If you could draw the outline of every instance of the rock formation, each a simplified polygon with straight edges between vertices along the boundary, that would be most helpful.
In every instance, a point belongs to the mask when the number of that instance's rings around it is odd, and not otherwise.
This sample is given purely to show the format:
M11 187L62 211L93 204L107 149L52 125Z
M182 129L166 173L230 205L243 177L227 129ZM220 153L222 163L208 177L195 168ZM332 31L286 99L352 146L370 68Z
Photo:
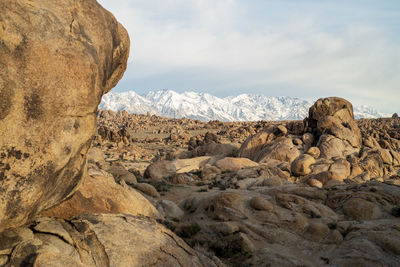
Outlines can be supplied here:
M320 189L291 184L281 185L269 183L255 185L249 190L228 190L224 192L212 191L189 197L182 201L180 206L184 209L185 215L180 218L179 223L174 223L175 232L190 244L202 244L210 249L230 266L380 266L396 266L400 256L400 230L398 222L397 208L400 203L400 187L376 182L371 182L361 185L351 185Z
M146 199L141 194L125 184L123 186L116 184L112 175L96 168L90 167L89 172L83 183L75 193L69 199L54 207L45 211L40 215L67 219L71 219L79 215L85 214L104 213L122 213L126 214L148 216L154 218L161 218L155 207Z
M15 229L9 229L0 236L2 243L0 243L0 266L8 262L13 266L115 266L122 267L127 266L219 266L208 258L196 252L169 230L153 220L141 217L126 215L98 214L96 215L83 215L69 221L44 217L38 219L26 226Z
M125 71L129 50L129 38L124 28L94 0L62 1L51 0L47 1L4 0L0 4L0 123L0 266L220 266L219 260L195 251L154 219L162 221L163 217L153 204L129 185L145 185L137 182L136 176L119 163L109 164L104 160L104 155L100 149L93 148L89 155L89 171L87 171L87 153L96 131L96 115L101 96L115 86ZM112 141L129 143L131 138L128 131L123 127ZM178 207L165 202L163 213L180 211ZM155 188L149 185L155 193L160 196Z
M311 108L310 106L308 121L309 126L319 140L317 144L321 152L321 156L325 158L339 157L343 157L353 153L357 153L360 151L362 144L362 138L360 130L354 119L352 104L344 99L335 97L319 99Z
M161 222L195 249L218 257L229 266L321 266L372 266L377 265L396 266L400 254L397 248L400 240L398 221L400 214L399 186L400 182L400 120L396 118L354 120L351 103L341 98L325 98L317 101L311 108L307 120L301 121L224 123L216 121L205 123L187 119L177 120L158 117L102 111L99 125L118 133L124 128L135 133L128 144L123 137L113 141L106 136L95 141L97 148L105 151L106 161L101 168L106 170L119 163L136 176L138 183L133 186L142 192L165 218ZM187 142L171 141L171 132L186 132L191 136ZM123 155L132 150L141 151L142 155L131 160ZM143 160L150 155L151 159Z
M0 266L224 266L321 266L397 266L400 261L400 121L398 117L372 120L354 120L352 105L346 100L335 97L320 99L310 108L308 118L303 121L287 122L229 122L168 119L149 115L136 115L125 112L96 111L100 97L116 84L125 70L129 49L129 38L121 25L94 0L56 1L3 0L0 4L0 192Z
M96 111L102 95L115 86L125 71L129 50L129 38L125 30L110 13L101 7L95 0L81 1L49 1L5 0L0 2L0 114L0 230L21 225L42 210L53 206L72 194L81 182L85 171L86 153L96 129Z

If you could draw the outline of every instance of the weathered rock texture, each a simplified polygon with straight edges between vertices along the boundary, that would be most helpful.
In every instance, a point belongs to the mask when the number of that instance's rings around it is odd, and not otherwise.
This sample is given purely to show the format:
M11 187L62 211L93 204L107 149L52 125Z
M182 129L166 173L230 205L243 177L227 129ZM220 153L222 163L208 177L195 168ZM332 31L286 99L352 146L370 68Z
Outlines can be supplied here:
M175 232L190 244L201 244L212 251L229 266L397 266L400 259L400 225L399 221L400 187L377 182L371 182L360 185L347 185L326 189L318 189L295 184L283 186L257 186L249 190L233 190L208 192L185 199L180 204L185 213L174 226Z
M84 215L69 221L44 217L36 220L29 226L8 230L0 236L2 242L0 246L0 259L9 266L116 266L120 267L127 266L218 266L213 260L193 250L172 232L153 220L134 216L113 214Z
M145 198L138 192L125 184L121 185L115 183L113 176L101 170L97 170L92 167L89 170L89 176L85 179L83 183L71 198L52 208L43 212L41 215L66 219L71 219L79 215L85 214L104 213L122 213L126 214L147 216L155 218L161 217L155 207Z
M311 127L317 127L317 122L327 116L333 116L339 111L343 109L344 110L348 111L350 116L354 118L353 107L351 103L346 100L342 98L336 97L331 97L327 98L322 98L317 100L314 104L309 110L309 117L308 119Z
M318 146L321 152L321 156L325 158L339 157L343 157L353 153L359 152L362 146L362 137L361 132L354 118L352 104L344 99L336 97L320 98L309 110L308 125L316 134L319 137Z
M95 0L36 1L20 0L2 0L0 4L0 188L0 231L8 227L21 225L40 211L58 203L72 194L80 183L85 171L86 154L96 127L95 115L101 96L115 86L125 71L129 50L129 38L125 30L108 11L104 10Z

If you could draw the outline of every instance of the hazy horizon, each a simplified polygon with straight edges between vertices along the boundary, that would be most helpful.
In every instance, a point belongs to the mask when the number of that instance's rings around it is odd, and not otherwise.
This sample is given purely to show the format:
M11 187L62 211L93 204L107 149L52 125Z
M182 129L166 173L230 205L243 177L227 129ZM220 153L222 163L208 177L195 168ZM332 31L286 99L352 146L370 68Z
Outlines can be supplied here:
M100 4L112 12L127 29L131 38L131 53L126 74L113 92L133 90L140 94L153 90L169 89L179 92L187 91L204 92L220 97L243 94L260 94L268 96L289 96L304 99L316 99L321 97L336 96L346 98L354 104L371 106L382 112L390 113L399 112L400 82L400 3L396 1L376 1L366 0L323 2L315 0L287 1L201 0L149 0L145 1L99 0Z

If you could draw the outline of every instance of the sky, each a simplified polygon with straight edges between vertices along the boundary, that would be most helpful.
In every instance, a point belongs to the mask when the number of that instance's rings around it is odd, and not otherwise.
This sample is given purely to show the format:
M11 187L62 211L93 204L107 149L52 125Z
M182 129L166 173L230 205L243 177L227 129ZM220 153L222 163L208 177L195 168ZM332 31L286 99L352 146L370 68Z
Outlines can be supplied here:
M387 113L400 112L400 0L97 0L101 5L113 13L130 34L131 49L127 70L122 80L111 92L119 92L132 90L140 94L153 90L169 89L179 92L187 91L204 92L223 97L245 93L272 96L291 96L309 100L331 96L344 97L356 105L368 105Z

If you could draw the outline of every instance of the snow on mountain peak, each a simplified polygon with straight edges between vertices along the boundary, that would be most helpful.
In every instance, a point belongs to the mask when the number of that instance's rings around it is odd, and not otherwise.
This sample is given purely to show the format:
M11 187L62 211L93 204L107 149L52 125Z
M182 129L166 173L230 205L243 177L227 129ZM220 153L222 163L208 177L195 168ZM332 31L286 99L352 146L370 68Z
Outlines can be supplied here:
M236 96L232 96L221 98L205 93L188 92L178 93L172 90L161 90L157 91L151 91L144 95L139 95L133 91L129 91L120 93L109 93L103 96L102 100L99 107L102 109L107 109L115 111L121 110L125 110L130 113L144 114L149 113L161 116L173 118L180 118L184 117L206 121L212 120L229 121L290 120L301 120L307 117L309 108L313 103L309 101L297 98L289 97L270 97L258 94L243 94ZM370 106L354 106L354 113L356 118L374 118L388 116L388 114L380 113Z

